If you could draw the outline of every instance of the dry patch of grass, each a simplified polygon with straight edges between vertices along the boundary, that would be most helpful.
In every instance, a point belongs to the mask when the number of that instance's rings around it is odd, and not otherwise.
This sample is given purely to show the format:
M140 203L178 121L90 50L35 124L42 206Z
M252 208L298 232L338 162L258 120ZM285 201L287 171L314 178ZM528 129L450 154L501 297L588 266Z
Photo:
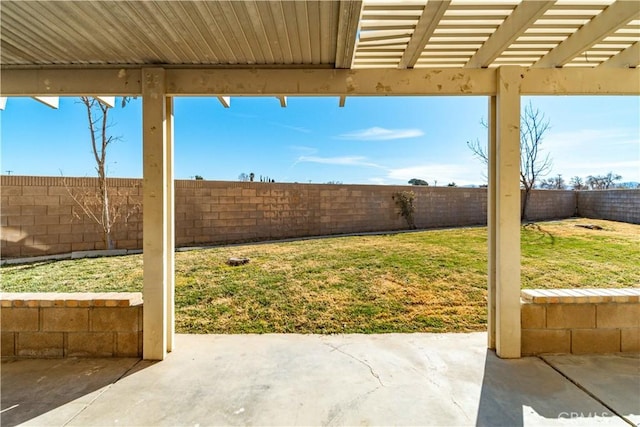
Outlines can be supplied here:
M176 315L178 331L196 333L256 333L279 332L318 333L356 333L431 331L435 332L484 330L486 326L486 228L464 228L375 236L341 237L302 241L225 247L176 253ZM522 284L523 288L610 287L640 287L640 226L613 222L581 219L540 223L522 228ZM42 291L53 292L90 291L140 291L142 287L142 256L63 261L2 267L2 291ZM251 258L249 265L230 267L224 263L231 256ZM600 225L604 230L592 230L576 227L578 223Z

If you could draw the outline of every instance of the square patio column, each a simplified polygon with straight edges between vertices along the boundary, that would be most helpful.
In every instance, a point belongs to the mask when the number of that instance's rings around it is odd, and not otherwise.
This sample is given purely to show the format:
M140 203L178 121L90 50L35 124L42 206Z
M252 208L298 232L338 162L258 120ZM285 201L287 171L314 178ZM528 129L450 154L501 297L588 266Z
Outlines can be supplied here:
M174 126L173 103L173 97L166 97L166 111L165 115L166 131L166 165L165 184L167 193L166 198L167 222L166 244L167 248L166 273L166 286L167 298L166 305L167 327L167 352L173 351L175 328L175 215L174 162Z
M502 66L497 69L496 124L495 152L490 152L491 157L489 164L495 164L495 179L492 185L495 197L495 218L490 226L489 236L495 238L495 341L497 355L502 358L519 358L521 353L520 276L521 259L520 254L520 211L521 207L520 186L520 100L521 68L516 66Z
M487 206L488 248L488 311L487 310L488 349L496 349L496 238L496 130L496 96L490 96L488 106L488 171Z
M173 206L169 204L172 193L168 184L172 178L171 149L168 135L171 124L166 121L168 109L165 93L165 70L161 68L143 68L142 73L143 121L143 287L144 308L143 313L143 358L147 360L163 360L168 349L169 331L169 318L168 295L171 284L167 278L173 277L173 265L170 261L171 245L173 241L170 236L172 227L169 220Z

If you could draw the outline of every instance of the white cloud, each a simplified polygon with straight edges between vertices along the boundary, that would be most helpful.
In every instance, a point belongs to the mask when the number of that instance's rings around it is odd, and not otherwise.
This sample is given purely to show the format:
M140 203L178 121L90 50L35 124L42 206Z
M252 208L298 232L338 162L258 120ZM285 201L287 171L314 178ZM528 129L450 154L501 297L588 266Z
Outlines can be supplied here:
M594 163L590 162L576 163L573 162L567 163L569 168L575 169L579 169L596 168L600 170L608 170L606 171L614 170L618 168L636 168L640 167L640 159L638 160L622 161L602 162Z
M288 147L294 151L296 151L301 154L309 155L317 153L317 149L313 147L296 145L292 145Z
M336 137L339 139L351 140L372 141L391 140L413 138L424 135L423 131L419 129L387 129L379 127L373 127L366 129L342 134Z
M627 128L606 128L604 129L584 129L550 134L548 139L544 141L543 145L553 161L553 169L550 175L561 174L565 177L595 175L601 175L612 172L622 175L624 181L640 181L640 140L637 129Z
M605 175L610 172L618 174L622 176L622 181L635 181L640 182L640 157L638 160L624 161L587 162L574 163L569 160L567 161L560 160L554 163L554 171L559 171L566 179L575 176L585 177L589 175Z
M293 126L275 122L270 121L266 123L268 123L274 126L275 126L296 131L302 133L311 133L311 130L307 128L297 126Z
M371 177L373 178L369 178L368 181L376 185L383 185L387 184L387 179L379 177Z
M468 166L460 164L423 164L406 167L389 169L388 174L389 179L406 182L413 178L423 179L433 186L436 180L439 185L445 185L450 182L454 182L458 185L482 184L485 180L481 177L480 168L469 168Z
M595 146L600 147L605 146L635 144L639 143L637 130L620 128L612 128L610 129L584 129L572 131L556 132L550 130L548 135L543 141L543 146L558 150L559 149L583 149L588 146Z
M296 163L312 163L349 166L360 166L381 168L381 166L374 163L368 161L366 157L358 156L349 156L329 157L307 156L301 156L297 159Z

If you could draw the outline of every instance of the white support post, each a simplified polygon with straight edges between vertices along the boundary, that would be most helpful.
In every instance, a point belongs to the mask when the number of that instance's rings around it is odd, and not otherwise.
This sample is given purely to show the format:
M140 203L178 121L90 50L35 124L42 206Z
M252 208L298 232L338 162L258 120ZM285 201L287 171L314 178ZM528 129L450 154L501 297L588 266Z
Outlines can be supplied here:
M488 114L488 169L487 206L488 244L488 334L488 349L496 349L496 239L496 230L497 226L496 221L496 96L489 97Z
M143 321L143 358L147 360L163 360L167 350L168 321L167 316L167 278L170 268L168 264L168 227L167 176L168 172L167 151L167 126L165 122L166 107L165 86L165 70L161 68L144 68L142 72L143 124L143 296L144 300Z
M521 258L520 253L520 173L520 85L522 74L520 67L514 66L504 66L497 69L496 138L495 163L496 167L495 186L495 218L496 232L495 237L496 323L496 352L500 358L519 358L521 354L520 275Z
M166 199L167 219L167 225L166 244L167 248L166 277L167 301L166 305L167 321L167 351L171 352L174 346L175 326L175 227L174 168L174 130L173 97L166 97L166 112L165 116L166 122L166 187L167 195Z

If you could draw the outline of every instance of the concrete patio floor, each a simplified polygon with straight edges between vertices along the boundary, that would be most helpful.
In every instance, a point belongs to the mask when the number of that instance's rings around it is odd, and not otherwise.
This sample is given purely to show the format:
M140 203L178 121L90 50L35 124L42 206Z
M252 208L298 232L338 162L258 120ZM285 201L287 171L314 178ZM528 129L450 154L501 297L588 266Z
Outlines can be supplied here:
M584 425L638 425L640 421L640 355L564 356L502 360L486 349L486 333L465 334L399 334L377 335L180 335L176 336L176 350L159 364L134 359L69 359L2 361L0 424L89 426L106 425L134 426L177 425L467 425L485 426Z

